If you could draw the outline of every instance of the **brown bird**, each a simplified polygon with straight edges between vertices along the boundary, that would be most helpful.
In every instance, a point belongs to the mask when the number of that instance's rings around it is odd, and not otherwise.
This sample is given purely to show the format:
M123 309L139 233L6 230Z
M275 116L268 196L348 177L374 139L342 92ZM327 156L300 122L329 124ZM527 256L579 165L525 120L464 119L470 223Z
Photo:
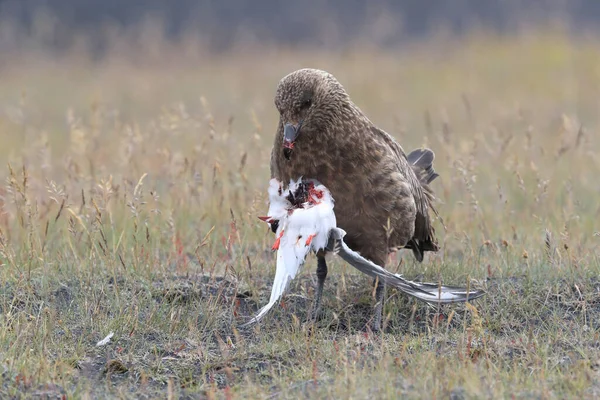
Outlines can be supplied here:
M271 177L283 182L302 177L318 180L329 189L335 201L335 212L338 226L347 232L344 242L352 249L379 266L384 266L389 253L401 248L411 249L417 260L422 261L424 252L438 250L431 219L430 211L435 212L432 205L433 196L428 184L438 176L433 169L434 152L427 149L416 150L407 156L400 145L387 133L373 124L350 98L342 85L329 72L313 69L300 69L286 76L279 82L274 101L280 117L271 157ZM323 288L328 271L323 252L316 255L318 260L317 273L318 281L313 318L319 313ZM381 326L384 286L379 280L376 290L376 304L372 329L379 330Z

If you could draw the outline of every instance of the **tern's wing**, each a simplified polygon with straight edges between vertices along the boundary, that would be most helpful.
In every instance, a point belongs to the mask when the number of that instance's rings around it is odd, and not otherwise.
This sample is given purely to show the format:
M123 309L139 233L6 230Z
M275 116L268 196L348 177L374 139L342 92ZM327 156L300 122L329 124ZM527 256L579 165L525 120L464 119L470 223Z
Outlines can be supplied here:
M348 247L343 240L345 233L341 228L334 228L331 232L328 248L337 252L339 256L351 265L360 271L372 277L377 277L389 285L397 288L403 292L424 301L431 303L444 303L463 302L483 296L486 292L479 290L471 290L464 288L448 286L444 286L432 283L422 283L410 281L403 278L399 274L394 274L366 259L359 254Z
M323 203L307 209L295 209L291 215L287 216L280 221L276 234L278 241L276 271L269 303L261 308L256 316L243 326L249 325L258 321L273 307L286 290L290 281L295 278L306 257L311 250L318 251L327 245L329 233L335 226L335 217L333 213L333 207Z
M289 239L285 233L281 240L279 249L277 252L277 261L276 272L269 302L259 310L259 312L248 322L244 326L252 324L259 321L275 304L284 293L290 281L295 277L303 262L305 257L309 250L308 247L304 247L305 251L304 257L298 258L297 255L299 253L295 247L289 245Z

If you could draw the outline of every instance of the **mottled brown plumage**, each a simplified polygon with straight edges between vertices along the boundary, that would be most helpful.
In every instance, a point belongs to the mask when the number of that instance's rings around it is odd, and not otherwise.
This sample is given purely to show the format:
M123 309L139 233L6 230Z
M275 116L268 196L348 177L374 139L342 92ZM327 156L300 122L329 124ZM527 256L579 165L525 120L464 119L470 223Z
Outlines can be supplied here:
M424 251L438 250L431 221L432 194L427 184L438 175L432 170L433 153L428 150L412 152L408 158L402 148L390 135L375 126L352 101L341 84L328 72L312 69L302 69L285 76L279 83L274 102L280 114L280 119L271 156L271 177L286 182L301 177L317 179L329 189L335 201L335 210L338 226L348 232L345 241L348 246L376 264L384 266L389 252L399 248L410 248L420 262ZM317 309L319 302L326 269L324 258L320 257L318 271L320 287L317 296ZM380 317L376 316L376 326Z

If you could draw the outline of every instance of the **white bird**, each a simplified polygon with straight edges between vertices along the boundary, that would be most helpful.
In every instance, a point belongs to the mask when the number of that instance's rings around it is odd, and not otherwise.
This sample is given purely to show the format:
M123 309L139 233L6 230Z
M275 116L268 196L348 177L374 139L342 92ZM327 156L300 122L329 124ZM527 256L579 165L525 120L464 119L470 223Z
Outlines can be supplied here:
M271 179L268 192L270 203L267 217L259 217L270 225L276 235L276 239L272 249L277 251L276 271L269 303L259 310L258 314L245 325L249 325L258 321L268 312L284 293L290 281L295 277L310 251L318 252L326 247L329 239L330 231L336 227L335 215L333 211L334 203L330 193L325 186L313 180L291 181L286 191L277 179Z
M432 283L421 283L404 279L401 275L392 273L370 261L348 247L344 241L345 231L337 227L334 209L334 200L326 187L314 179L300 179L296 181L292 180L286 190L278 179L271 179L268 191L270 204L267 217L258 217L269 224L277 236L272 249L277 251L276 271L269 302L244 326L258 322L274 305L285 292L291 280L296 276L306 257L311 250L316 253L323 250L335 253L351 265L367 275L377 278L411 296L429 303L446 303L463 302L483 296L485 291L448 286Z

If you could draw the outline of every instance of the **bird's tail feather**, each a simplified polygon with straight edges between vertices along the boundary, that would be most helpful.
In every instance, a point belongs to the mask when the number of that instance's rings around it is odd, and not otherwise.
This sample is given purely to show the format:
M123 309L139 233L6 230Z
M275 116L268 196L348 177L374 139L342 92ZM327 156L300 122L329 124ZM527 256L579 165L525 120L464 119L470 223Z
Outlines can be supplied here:
M420 183L429 209L431 209L438 219L444 224L433 203L435 198L433 191L428 185L440 175L435 172L433 166L433 162L435 158L434 152L426 147L414 150L407 155L407 159ZM405 248L412 250L414 255L418 262L422 262L424 256L424 252L429 251L438 251L438 246L433 239L434 228L430 225L429 238L425 239L419 239L413 238L406 244Z
M358 253L350 249L343 240L345 233L342 229L334 228L331 232L328 248L338 254L341 258L360 271L374 278L378 278L386 284L397 288L403 292L425 302L432 303L446 303L463 302L479 298L485 294L483 290L470 289L452 286L444 286L432 283L423 283L406 280L401 276L390 272L363 257Z
M433 190L428 185L440 175L435 172L433 166L433 162L435 158L435 154L432 150L425 148L419 148L421 149L416 149L407 155L407 159L420 182L429 206L434 212L438 216L437 212L433 206L434 196Z
M408 160L420 181L421 183L426 185L430 184L433 180L439 176L435 171L433 167L433 163L435 156L434 152L432 150L425 148L421 148L412 151L407 157Z

